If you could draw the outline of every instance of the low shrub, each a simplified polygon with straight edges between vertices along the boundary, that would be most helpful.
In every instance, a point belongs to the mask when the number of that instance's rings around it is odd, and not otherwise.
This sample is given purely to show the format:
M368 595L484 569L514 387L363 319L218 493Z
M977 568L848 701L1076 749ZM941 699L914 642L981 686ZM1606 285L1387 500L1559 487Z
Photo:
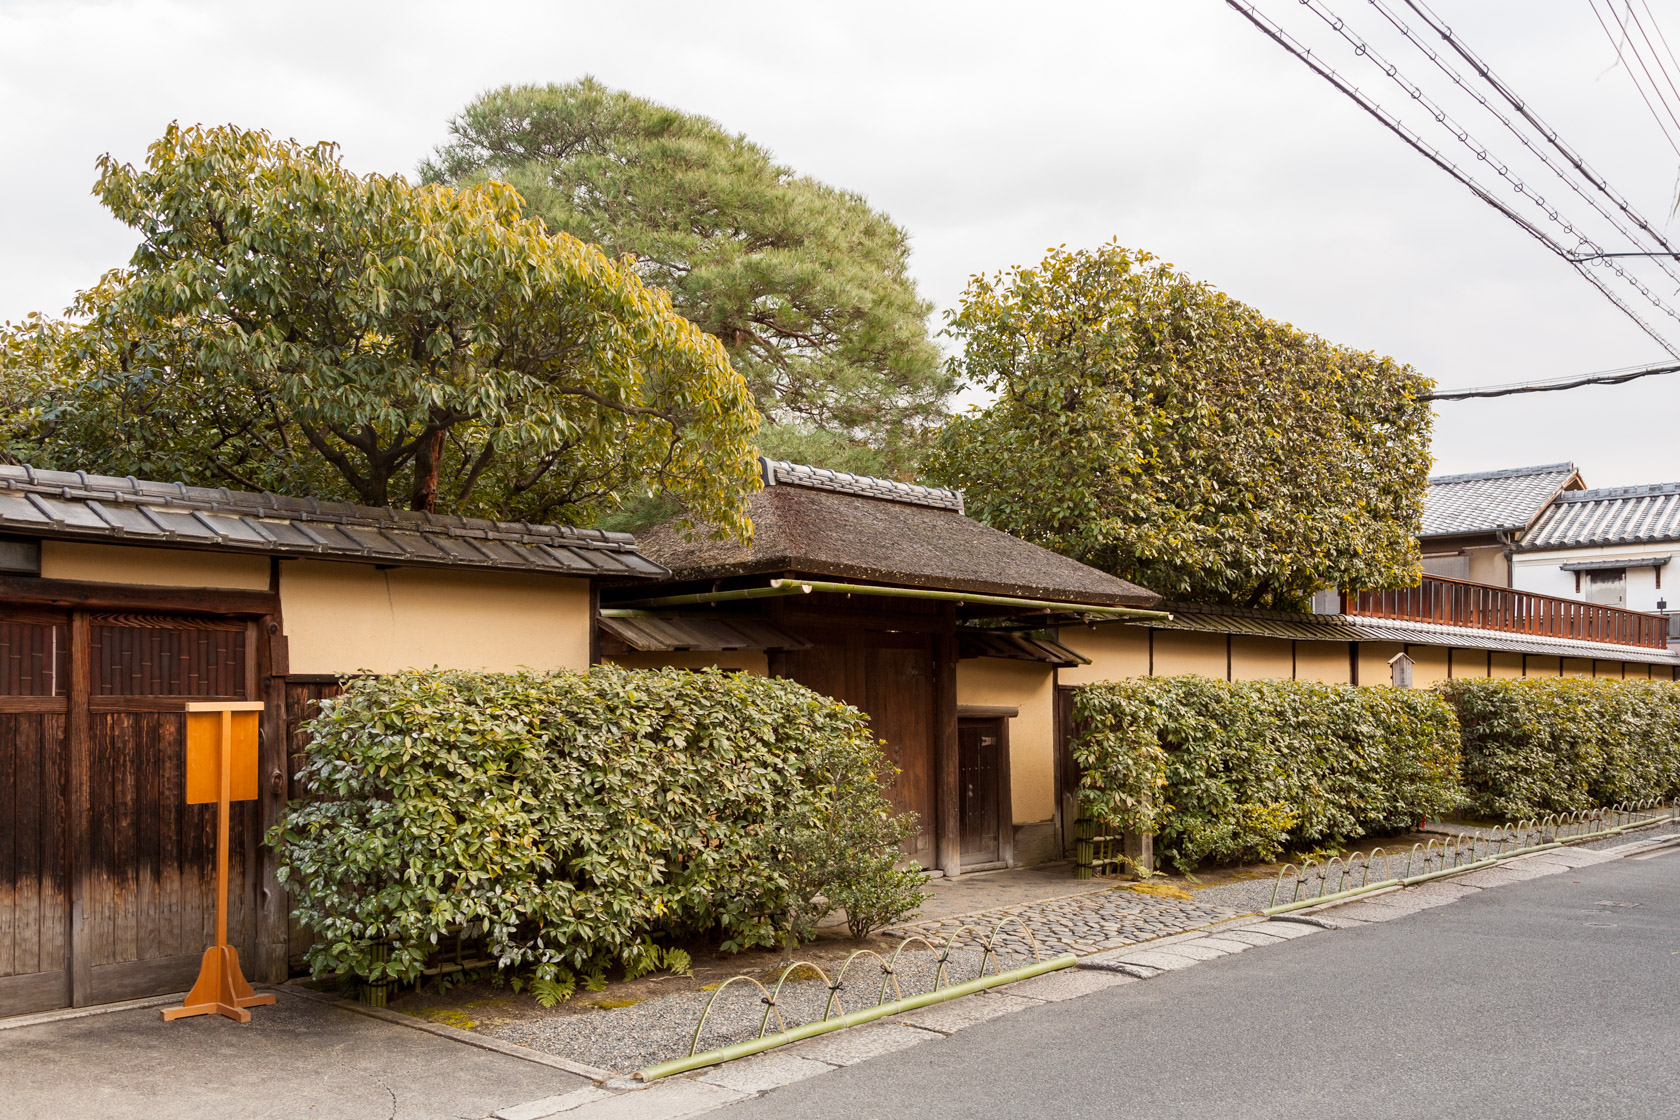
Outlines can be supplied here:
M1208 860L1273 860L1289 848L1322 841L1340 842L1409 826L1461 803L1457 725L1451 709L1433 693L1381 687L1354 687L1283 681L1234 682L1187 676L1132 679L1082 687L1076 692L1073 753L1083 772L1081 799L1083 809L1114 827L1155 833L1157 852L1182 871Z
M893 921L920 902L917 872L896 870L880 848L914 825L894 817L881 785L888 764L862 713L792 682L737 673L604 669L581 673L416 671L354 681L312 721L301 782L304 793L269 836L298 918L316 935L308 959L314 973L348 972L371 982L415 980L440 939L457 929L477 938L501 967L533 973L534 987L558 999L571 992L578 973L596 979L610 966L641 973L673 958L657 941L718 933L728 949L771 943L786 925L807 926L851 890L898 900L869 920Z
M1680 686L1672 682L1607 679L1529 679L1513 680L1465 679L1443 683L1437 689L1457 713L1462 729L1465 778L1474 812L1495 818L1512 819L1589 809L1629 800L1662 799L1680 796Z

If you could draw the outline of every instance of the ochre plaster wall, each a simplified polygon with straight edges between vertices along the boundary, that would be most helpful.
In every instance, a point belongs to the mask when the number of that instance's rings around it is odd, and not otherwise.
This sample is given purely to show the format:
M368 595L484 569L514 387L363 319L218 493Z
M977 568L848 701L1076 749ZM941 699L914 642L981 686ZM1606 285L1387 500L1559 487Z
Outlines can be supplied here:
M1091 659L1092 664L1060 669L1059 678L1061 685L1073 686L1149 675L1148 633L1144 628L1122 624L1108 624L1096 626L1060 628L1058 641L1083 656Z
M1226 635L1195 632L1159 630L1153 632L1153 676L1197 675L1220 680L1227 679Z
M1488 678L1489 674L1488 669L1488 650L1454 648L1449 651L1451 675L1452 679Z
M1296 679L1302 681L1313 681L1330 684L1350 684L1350 666L1348 642L1302 641L1295 642Z
M1564 658L1563 663L1563 676L1567 678L1591 678L1593 674L1593 663L1590 659Z
M1231 679L1238 681L1273 680L1290 680L1293 672L1292 642L1286 639L1270 638L1245 635L1231 635Z
M1392 669L1388 661L1403 650L1401 643L1361 642L1359 646L1359 681L1362 686L1392 685Z
M1599 660L1594 664L1594 676L1602 678L1622 679L1625 675L1623 662Z
M290 671L297 674L350 673L364 670L377 673L435 666L473 670L584 669L588 666L591 619L587 581L514 573L407 568L380 569L370 565L287 559L281 563L280 590L284 628L289 639Z
M1526 677L1551 678L1561 677L1560 658L1553 656L1525 654L1525 673Z
M1521 654L1495 651L1492 656L1492 677L1502 679L1511 679L1523 677L1523 659Z
M266 555L251 556L187 550L44 540L41 545L41 576L47 578L134 585L256 590L269 588L270 560Z
M1407 651L1414 661L1413 676L1413 688L1427 688L1448 679L1448 661L1446 648L1408 645Z
M957 668L957 706L1015 707L1019 714L1008 721L1010 780L1013 821L1017 825L1051 820L1054 815L1054 690L1057 670L1041 663L992 658L960 659Z
M764 652L747 650L711 652L697 651L645 652L612 655L602 658L604 662L628 668L650 669L667 668L701 669L709 667L744 671L753 675L768 676L767 656Z

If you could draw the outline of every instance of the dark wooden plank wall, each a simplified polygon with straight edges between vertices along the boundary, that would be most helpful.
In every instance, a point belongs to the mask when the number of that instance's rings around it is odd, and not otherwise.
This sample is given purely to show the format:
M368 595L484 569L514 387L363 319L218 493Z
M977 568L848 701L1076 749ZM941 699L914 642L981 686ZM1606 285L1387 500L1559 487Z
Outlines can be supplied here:
M69 636L68 620L61 614L42 617L10 617L0 622L0 1009L20 1014L63 1006L69 1000L69 886L64 788Z

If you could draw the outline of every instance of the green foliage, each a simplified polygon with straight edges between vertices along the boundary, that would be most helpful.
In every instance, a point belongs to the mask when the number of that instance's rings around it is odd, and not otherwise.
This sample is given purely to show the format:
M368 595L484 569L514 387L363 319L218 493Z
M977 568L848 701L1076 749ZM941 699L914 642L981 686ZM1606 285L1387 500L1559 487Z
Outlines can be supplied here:
M794 867L791 836L826 828L846 837L894 835L888 801L878 782L884 758L863 714L790 681L716 672L634 671L605 667L578 673L483 674L434 670L355 680L312 721L300 787L306 792L269 836L300 921L316 935L309 959L315 974L346 972L371 980L413 981L440 939L457 928L477 937L504 970L530 972L539 999L559 999L614 966L631 974L690 965L685 954L659 948L655 941L719 934L730 948L771 943L804 891L833 895L845 887Z
M1630 800L1665 799L1680 796L1680 685L1657 680L1531 679L1457 679L1438 685L1438 691L1457 713L1462 728L1465 778L1474 811L1494 818L1513 819L1596 808Z
M784 817L766 837L778 850L768 856L786 870L789 879L787 945L814 937L817 924L837 908L845 910L849 930L860 939L915 912L927 896L919 866L897 867L901 844L917 831L916 813L896 814L880 789L891 774L860 769L844 745L816 744L806 757L808 780L815 785L821 810L814 814L803 811Z
M142 237L130 265L79 297L73 323L36 317L0 331L0 451L42 466L87 469L502 518L579 521L653 490L667 491L698 518L745 536L744 499L755 486L753 439L758 419L747 388L717 341L674 312L665 293L644 284L633 267L523 214L517 192L497 182L460 190L347 171L332 144L305 146L230 126L210 129L170 127L140 169L103 156L96 194L113 215Z
M1039 266L972 278L947 331L965 345L954 366L969 384L997 393L995 404L955 419L943 429L926 466L933 481L965 490L970 516L1173 597L1256 606L1299 607L1320 587L1383 588L1415 583L1431 414L1419 398L1431 382L1389 359L1353 351L1273 320L1152 258L1111 244L1093 251L1053 250Z
M587 79L565 85L509 86L480 95L450 122L451 139L421 169L426 180L472 184L491 177L514 185L549 229L602 245L611 256L629 254L643 281L669 291L674 308L722 342L770 423L759 436L766 454L874 474L902 471L915 460L925 427L942 417L955 381L942 367L925 325L931 306L918 297L907 267L909 236L859 195L835 189L773 162L767 150L705 118L659 105Z
M1185 871L1205 860L1271 860L1306 841L1342 841L1416 825L1420 818L1437 816L1461 803L1457 725L1450 708L1432 693L1382 687L1339 686L1286 681L1228 682L1190 676L1134 679L1083 687L1076 692L1074 754L1082 769L1082 810L1116 827L1157 833L1157 851Z

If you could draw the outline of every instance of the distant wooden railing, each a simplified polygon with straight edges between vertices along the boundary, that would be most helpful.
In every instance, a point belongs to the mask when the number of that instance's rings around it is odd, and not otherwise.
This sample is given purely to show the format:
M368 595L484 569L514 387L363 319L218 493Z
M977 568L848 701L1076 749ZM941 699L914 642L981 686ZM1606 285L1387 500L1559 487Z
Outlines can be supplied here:
M1426 574L1419 586L1396 590L1343 593L1344 614L1404 620L1652 648L1667 648L1667 619L1663 616Z

